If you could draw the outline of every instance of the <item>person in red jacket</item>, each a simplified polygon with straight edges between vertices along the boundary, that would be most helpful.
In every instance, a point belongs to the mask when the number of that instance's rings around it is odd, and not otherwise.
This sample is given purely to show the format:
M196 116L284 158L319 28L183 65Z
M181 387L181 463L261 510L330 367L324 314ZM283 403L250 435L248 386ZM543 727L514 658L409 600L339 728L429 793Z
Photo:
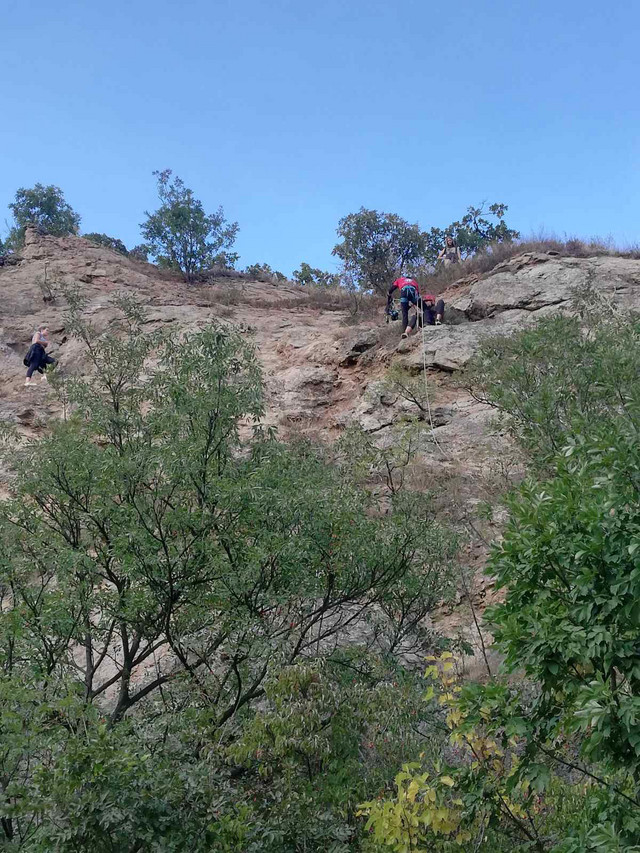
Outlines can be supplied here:
M402 317L402 337L405 338L410 334L415 325L415 318L412 318L412 326L409 322L408 315L410 305L418 306L419 296L419 287L416 281L410 278L400 277L393 282L388 292L387 311L390 310L396 290L400 292L400 298Z
M389 313L395 292L399 289L402 314L402 337L406 338L415 328L420 316L419 325L440 325L443 319L444 311L444 301L430 294L420 296L419 287L416 281L412 279L401 277L392 284L388 292L387 311ZM409 322L408 314L410 305L416 305L416 313Z

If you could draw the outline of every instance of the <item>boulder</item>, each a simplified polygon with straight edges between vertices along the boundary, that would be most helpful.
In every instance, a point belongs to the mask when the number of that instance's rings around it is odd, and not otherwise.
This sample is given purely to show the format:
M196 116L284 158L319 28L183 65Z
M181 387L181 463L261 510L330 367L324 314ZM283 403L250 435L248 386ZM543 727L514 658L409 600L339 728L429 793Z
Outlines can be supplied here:
M403 342L398 351L409 352L400 362L412 372L419 372L426 361L426 367L433 367L449 372L461 370L478 350L482 340L493 335L510 334L531 322L534 318L525 310L513 310L504 312L496 317L455 326L426 327L424 331L424 349L425 357L423 361L422 340L421 335Z
M339 366L350 366L356 363L362 354L376 345L379 339L378 330L372 329L362 331L348 342L339 360Z
M574 297L589 286L594 287L604 298L612 300L627 308L640 308L640 265L636 260L607 256L585 259L570 258L532 253L525 253L502 264L471 286L468 293L452 300L448 308L448 316L456 323L461 315L472 321L488 318L507 311L520 310L535 312L554 306L569 306Z

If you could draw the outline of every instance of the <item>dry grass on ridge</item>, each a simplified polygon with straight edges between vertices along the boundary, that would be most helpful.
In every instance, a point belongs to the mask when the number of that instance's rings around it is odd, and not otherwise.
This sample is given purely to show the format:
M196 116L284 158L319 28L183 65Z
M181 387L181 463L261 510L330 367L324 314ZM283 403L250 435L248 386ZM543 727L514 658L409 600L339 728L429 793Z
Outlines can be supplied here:
M528 252L553 253L559 256L583 258L601 256L611 256L635 259L640 259L640 246L636 245L625 248L616 247L612 240L604 240L596 238L587 241L574 238L562 239L546 236L533 237L523 240L493 244L486 250L464 261L460 264L438 269L435 273L418 273L416 277L421 287L436 294L441 293L457 280L461 278L474 275L479 276L489 273L498 265L518 255Z

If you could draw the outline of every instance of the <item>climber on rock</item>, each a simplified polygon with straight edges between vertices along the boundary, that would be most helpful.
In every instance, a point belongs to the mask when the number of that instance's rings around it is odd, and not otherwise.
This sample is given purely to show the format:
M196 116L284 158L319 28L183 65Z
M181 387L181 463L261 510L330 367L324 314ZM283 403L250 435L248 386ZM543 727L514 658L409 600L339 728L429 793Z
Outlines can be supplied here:
M444 267L461 262L461 255L460 250L452 236L447 235L445 239L445 243L438 256L437 260L442 260Z
M415 280L401 277L394 282L388 292L387 313L390 313L394 294L399 289L402 314L402 337L406 339L413 331L418 323L420 327L428 325L440 325L443 319L444 311L444 301L430 294L421 297L419 293L419 287ZM410 305L416 305L416 314L409 319L408 314Z
M56 364L56 360L46 353L46 349L49 345L48 329L46 324L41 324L35 332L32 338L30 349L22 362L28 367L25 382L25 387L36 387L32 380L32 374L36 371L43 375L43 380L47 381L44 372L48 365L52 365Z
M417 307L419 298L419 287L417 283L414 279L404 277L400 277L394 281L388 291L387 308L387 312L390 312L393 300L396 290L400 291L400 298L402 317L402 337L406 338L415 326L416 319L412 317L412 324L409 323L408 313L410 304Z
M420 298L422 307L422 325L441 325L443 319L445 303L442 298L436 300L435 295L427 294Z

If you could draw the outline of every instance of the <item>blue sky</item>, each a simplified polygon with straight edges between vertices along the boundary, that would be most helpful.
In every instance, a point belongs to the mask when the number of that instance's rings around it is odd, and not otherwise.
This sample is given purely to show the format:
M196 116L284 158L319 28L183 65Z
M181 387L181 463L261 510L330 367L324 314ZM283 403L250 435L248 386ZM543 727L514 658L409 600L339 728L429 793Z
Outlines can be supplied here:
M153 169L172 168L211 210L222 204L229 219L239 221L241 265L262 261L288 273L302 261L333 270L337 220L362 206L397 213L424 226L445 225L482 199L507 202L509 224L527 233L541 230L574 236L610 236L622 244L639 242L640 166L640 72L638 62L640 4L568 0L463 0L447 5L424 0L182 0L114 0L90 3L84 0L2 0L0 130L0 224L16 189L39 182L58 184L82 218L82 231L101 231L135 245L144 210L157 206Z

